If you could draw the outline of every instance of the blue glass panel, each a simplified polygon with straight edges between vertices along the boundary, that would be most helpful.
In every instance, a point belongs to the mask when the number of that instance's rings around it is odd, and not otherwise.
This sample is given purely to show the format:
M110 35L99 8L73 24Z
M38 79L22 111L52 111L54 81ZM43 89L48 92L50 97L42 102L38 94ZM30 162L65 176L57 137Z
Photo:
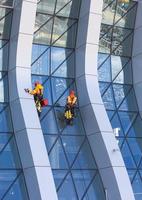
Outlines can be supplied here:
M120 121L118 117L118 116L117 112L113 118L112 117L111 124L113 129L118 128L119 130L118 134L119 132L119 136L124 136L124 134Z
M36 47L35 49L35 53L33 50L34 54L33 52L33 60L35 60L37 61L33 63L35 64L33 64L31 70L32 68L32 74L43 75L49 75L49 61L50 49L48 49L42 56L41 54L43 53L41 53L43 50L48 48L49 47L44 46L44 48L42 49L43 46L39 45L35 45L34 47ZM39 47L39 51L38 49Z
M134 159L135 159L137 166L139 162L142 157L142 137L141 139L137 138L127 138L127 140L128 142L133 155L134 155Z
M0 153L4 147L12 136L12 134L6 134L0 133Z
M98 71L99 77L99 81L111 82L111 69L110 60L110 56L101 66Z
M51 79L52 81L52 87L53 101L54 103L58 100L58 104L61 106L62 105L63 107L66 103L66 99L68 95L66 91L69 86L70 86L72 82L72 78L70 81L70 79L58 78L53 78ZM59 97L63 96L62 97L62 98ZM59 100L57 99L61 99Z
M9 42L6 40L0 40L0 71L7 71L8 65L8 54ZM3 59L4 58L6 59Z
M68 59L67 59L69 56L69 59L73 51L70 49L61 48L55 47L51 47L51 73L53 73L60 65L61 67L61 71L60 69L61 74L59 74L59 76L63 75L61 76L66 77L67 75L68 66L69 62L68 64ZM72 69L74 68L72 64ZM72 59L74 60L73 56ZM73 65L73 62L72 63Z
M53 175L56 187L58 189L59 186L60 188L60 185L67 174L69 172L66 170L53 170L52 173L53 171Z
M44 135L45 142L48 153L49 153L49 152L54 144L58 136L52 135Z
M6 195L3 200L29 200L29 197L28 197L26 189L23 175L21 174L18 178L14 183L10 189L6 194Z
M135 119L137 115L137 113L129 112L118 112L121 122L123 129L125 134L127 134L127 133L129 129L132 125L132 124Z
M10 186L16 178L18 174L16 171L17 170L10 170L12 171L8 170L0 170L0 199L2 199L2 198L5 194L9 188Z
M94 158L93 156L89 145L87 139L86 139L75 161L73 167L73 169L95 169L97 168L95 163Z
M41 119L41 124L42 130L44 134L57 134L58 132L56 121L55 114L54 116L54 112L55 111L51 110Z
M133 159L132 155L128 146L127 142L126 141L123 145L123 146L121 150L122 154L125 164L128 169L131 168L136 168L136 166Z
M115 105L113 93L112 86L110 86L103 96L102 98L105 106L105 108L109 110L110 108L110 110L114 110L115 109Z
M68 167L68 166L65 156L61 141L60 140L59 138L58 140L55 144L49 155L50 162L52 169L67 169Z
M121 104L125 97L128 93L131 88L131 86L117 84L113 84L114 95L116 104L116 105L118 108L120 104Z
M82 145L84 140L84 136L63 136L61 137L62 141L67 157L70 164L70 165L72 164L80 149Z
M46 55L47 53L47 49L50 47L46 45L34 44L32 46L32 63L36 62L36 61L40 56L44 54L44 51Z
M71 176L72 175L68 175L64 181L61 187L58 192L58 198L61 200L67 200L65 199L70 200L78 200L78 198L77 198L73 182Z
M109 83L105 83L101 82L99 84L99 88L102 96L103 94L107 88L108 88L110 84Z
M123 68L123 69L118 75L113 82L115 83L128 84L132 84L132 79L133 81L132 76L132 70L131 61L129 61L127 65L124 67Z
M20 163L18 151L16 145L16 141L15 143L14 135L9 142L5 147L3 150L0 154L0 167L1 169L6 168L6 169L11 168L9 169L13 168L17 168L17 169L21 168L21 164Z
M128 133L128 137L142 137L142 121L140 116L139 113L136 119L133 124L133 125L129 131Z
M1 32L0 37L0 39L5 39L3 40L9 39L10 35L11 31L10 33L11 28L12 14L13 13L12 10L13 9L5 8L0 7L0 34Z
M11 119L9 107L4 104L0 104L0 132L12 132L13 131Z
M85 200L100 200L98 199L102 200L106 200L104 189L103 189L101 180L99 175L98 173L95 177L94 181L92 183L86 193L85 198L82 199Z
M136 173L136 170L128 170L127 168L128 174L131 182L132 184L132 181Z
M42 108L42 111L40 117L41 122L42 120L47 114L51 108L51 106L46 106Z
M58 127L61 132L62 132L65 127L66 127L66 123L65 119L64 114L65 107L54 107L56 118Z
M77 192L79 199L83 199L81 198L83 197L85 193L87 188L93 179L95 175L96 171L92 170L72 170L73 179L76 187ZM93 196L92 197L93 199Z
M113 111L111 111L107 110L107 114L109 118L109 120L111 120L115 112Z
M73 53L64 61L65 62L61 64L59 68L58 67L52 75L56 77L63 77L74 78L75 70L74 66L75 64L75 54Z
M99 53L98 56L98 67L100 67L106 60L107 58L108 60L109 54L105 54ZM109 62L110 64L110 59Z
M112 80L116 78L115 77L119 74L117 73L120 73L121 69L122 71L123 64L120 56L117 56L111 55L111 62L112 76Z
M141 197L142 193L142 180L138 172L134 179L132 184L133 190L136 196L137 196L136 200L138 199L138 200L142 199L138 197Z

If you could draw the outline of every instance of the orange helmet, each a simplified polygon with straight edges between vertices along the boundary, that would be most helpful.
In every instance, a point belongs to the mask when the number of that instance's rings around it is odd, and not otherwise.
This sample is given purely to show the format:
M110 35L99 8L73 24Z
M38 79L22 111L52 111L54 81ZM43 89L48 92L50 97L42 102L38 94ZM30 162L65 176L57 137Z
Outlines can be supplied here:
M71 90L70 93L71 96L74 96L75 94L74 90Z

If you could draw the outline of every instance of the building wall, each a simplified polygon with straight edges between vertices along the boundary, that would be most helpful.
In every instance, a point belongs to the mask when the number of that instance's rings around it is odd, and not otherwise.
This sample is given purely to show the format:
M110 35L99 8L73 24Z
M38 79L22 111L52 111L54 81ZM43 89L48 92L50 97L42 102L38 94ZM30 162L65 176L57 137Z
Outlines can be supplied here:
M76 117L73 122L73 126L67 126L64 117L64 112L67 96L69 95L69 91L73 89L77 96L75 74L76 68L80 67L75 62L75 56L76 38L78 23L79 12L82 1L72 0L74 1L61 0L63 1L56 0L52 1L48 1L39 3L37 8L35 28L33 44L32 63L32 82L39 81L44 85L44 97L49 99L49 105L43 109L40 117L40 121L47 149L57 190L58 199L66 199L70 200L75 199L105 199L104 189L101 180L96 163L86 136L86 132L84 126L80 113L79 105L77 104L75 111L76 113Z
M13 12L12 1L6 2L2 1L4 2L0 2L0 199L23 200L29 200L28 196L23 173L21 162L15 138L13 125L9 103L9 94L8 81L9 59L10 37L12 21L13 19Z
M135 33L135 40L137 37L137 42L139 41L137 33L138 33L137 28L134 32L136 14L137 12L137 2L134 1L127 4L122 3L122 4L117 1L105 1L104 3L102 24L101 29L99 48L98 71L100 90L105 107L113 129L115 129L116 136L127 170L133 189L135 195L135 199L141 199L142 192L141 189L141 156L141 130L142 124L140 113L138 107L134 89L134 84L138 78L138 73L133 76L133 72L134 74L138 68L136 63L132 65L132 52L134 47L139 44L135 42L133 44L133 36ZM134 76L134 82L132 81ZM140 11L139 14L140 17Z

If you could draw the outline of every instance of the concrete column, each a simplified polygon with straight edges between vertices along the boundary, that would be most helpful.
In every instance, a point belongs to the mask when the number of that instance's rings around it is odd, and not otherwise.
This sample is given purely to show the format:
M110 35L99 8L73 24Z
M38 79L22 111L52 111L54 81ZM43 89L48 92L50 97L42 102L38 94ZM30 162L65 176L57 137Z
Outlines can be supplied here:
M82 0L77 39L76 56L76 76L77 90L78 94L81 113L86 131L93 153L96 160L103 183L104 187L107 191L108 197L109 200L134 200L134 197L132 189L122 156L120 151L116 140L104 106L101 97L99 89L98 81L97 68L97 60L99 40L101 22L102 16L102 12L103 0Z
M136 96L139 109L141 117L142 115L142 44L141 46L142 42L142 0L138 0L138 4L136 20L135 25L134 38L133 42L132 59L133 77L133 82Z
M14 131L19 152L21 160L26 182L30 200L57 200L57 196L54 182L52 173L44 140L38 116L36 110L34 102L33 97L24 92L24 88L31 88L31 59L32 47L33 35L35 20L37 3L36 0L16 0L14 9L10 43L9 60L9 91L10 105L12 114L12 118L14 127Z

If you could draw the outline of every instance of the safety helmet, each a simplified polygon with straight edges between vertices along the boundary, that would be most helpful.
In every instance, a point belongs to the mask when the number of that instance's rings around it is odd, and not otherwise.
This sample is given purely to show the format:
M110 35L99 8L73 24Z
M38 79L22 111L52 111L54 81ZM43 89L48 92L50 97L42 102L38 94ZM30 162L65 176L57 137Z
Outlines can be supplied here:
M35 84L36 87L37 85L41 83L38 81L37 80L34 84Z
M71 90L70 93L71 96L74 96L75 94L74 90Z

